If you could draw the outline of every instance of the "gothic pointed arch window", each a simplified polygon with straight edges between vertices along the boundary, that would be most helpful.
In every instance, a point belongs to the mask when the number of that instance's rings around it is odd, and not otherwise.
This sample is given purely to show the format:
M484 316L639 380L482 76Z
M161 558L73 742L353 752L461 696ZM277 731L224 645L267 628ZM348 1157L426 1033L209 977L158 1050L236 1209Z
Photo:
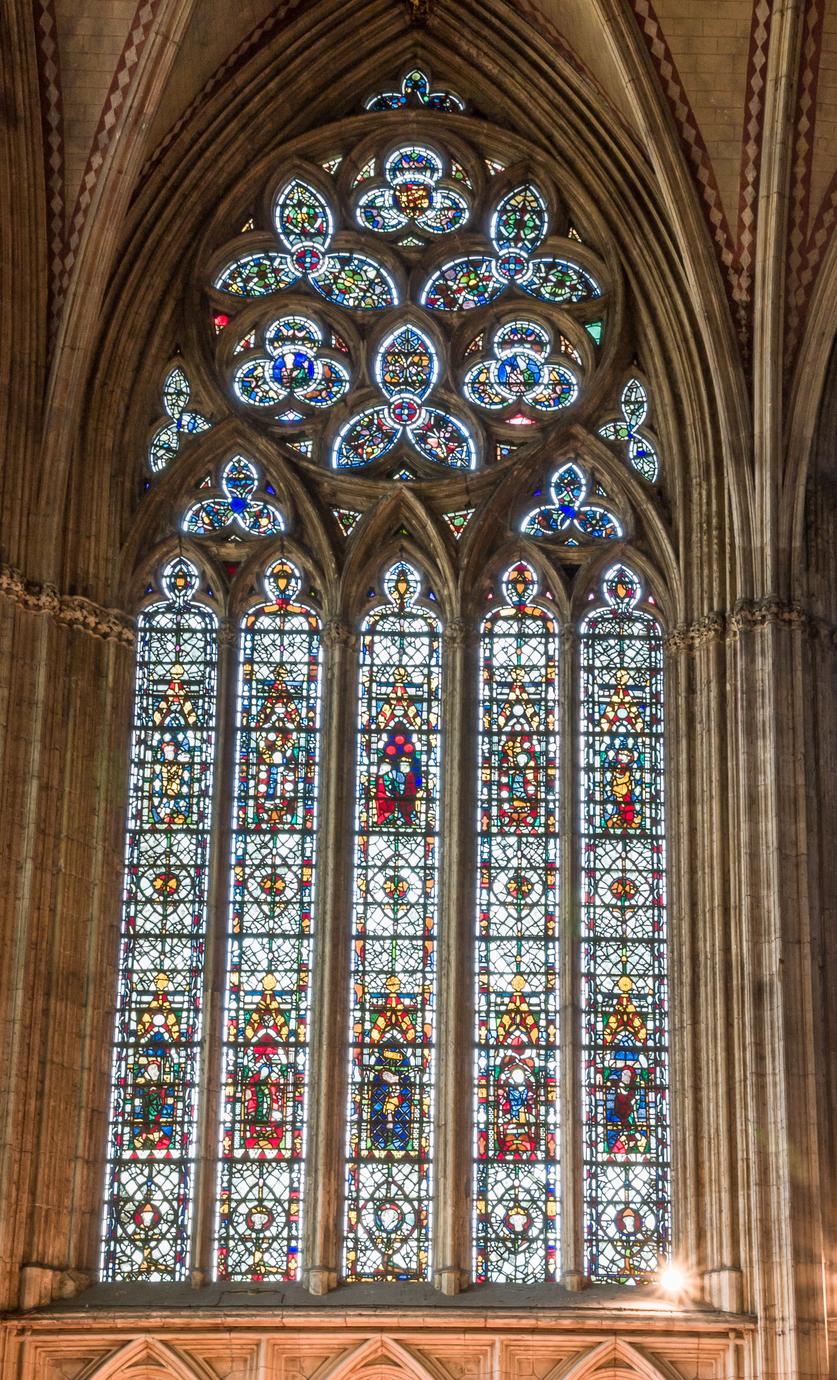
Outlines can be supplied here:
M102 1277L171 1282L196 1271L257 1285L334 1277L344 1284L435 1281L447 1269L473 1284L549 1285L568 1277L634 1285L653 1277L671 1247L666 958L663 617L668 537L657 499L666 479L650 381L637 365L625 275L601 217L560 155L495 125L442 78L413 66L377 92L358 92L359 119L311 130L288 155L279 145L266 183L242 172L238 219L218 221L184 295L190 353L170 354L157 379L147 453L146 527L161 543L140 611Z

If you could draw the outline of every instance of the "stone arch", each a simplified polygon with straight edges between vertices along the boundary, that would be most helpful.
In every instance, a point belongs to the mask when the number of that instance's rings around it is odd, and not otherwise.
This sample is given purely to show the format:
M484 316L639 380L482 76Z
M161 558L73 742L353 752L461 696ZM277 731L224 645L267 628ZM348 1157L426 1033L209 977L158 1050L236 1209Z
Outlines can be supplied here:
M412 1350L385 1334L380 1334L369 1339L333 1362L329 1362L315 1375L314 1380L449 1380L447 1371L436 1361L430 1361L424 1357L420 1358Z
M716 396L716 413L702 378L717 367L718 330L710 336L692 317L690 278L697 276L695 263L675 261L658 233L660 220L670 209L654 203L658 192L633 159L641 187L625 182L625 131L590 118L597 98L557 52L538 53L523 34L520 70L490 68L480 55L490 50L493 18L475 6L467 19L474 36L466 54L461 49L461 33L444 18L424 39L431 63L457 80L490 115L500 93L514 107L537 114L537 141L559 151L579 144L579 155L561 157L561 175L581 184L585 155L596 149L603 190L597 198L588 186L584 192L594 224L604 224L604 202L615 207L606 235L627 253L628 240L643 247L635 262L643 342L661 389L659 412L667 418L666 450L672 489L680 492L672 505L681 524L680 547L684 550L683 526L700 521L697 505L710 504L717 515L725 505L708 497L718 482L727 484L741 535L736 547L742 562L748 548L744 468L727 458L736 428L726 425L738 408L730 371ZM250 127L265 127L258 115L282 69L284 104L295 111L302 80L292 62L297 25L294 21L250 60L223 121L210 120L216 96L194 115L150 173L137 198L123 257L107 306L100 349L113 355L111 369L128 378L137 349L150 348L167 313L153 310L174 285L186 243L193 241L209 185L221 189L220 201L225 205L244 169L239 143ZM319 31L317 67L322 65L330 108L341 114L362 89L390 76L404 58L404 30L379 14L380 6L368 0L370 43L359 69L332 47L339 35ZM108 529L128 502L125 478L113 464L114 485L91 485L86 499L98 509L103 549L88 556L106 580ZM185 138L192 151L177 173L186 179L176 200L179 207L195 199L198 219L179 217L171 203L169 179ZM316 103L288 123L287 157L292 158L297 135L304 137L322 113ZM696 586L710 577L708 560L696 559L687 541L683 560L692 564L683 584ZM102 435L109 404L96 395L109 391L96 387L91 390L90 429ZM128 399L128 431L140 422L137 399ZM566 87L567 101L554 102L554 80ZM364 117L351 114L344 119L362 135ZM265 170L276 151L266 150L254 163ZM139 288L150 274L158 285L157 294ZM715 285L703 275L703 294L711 296ZM622 211L627 222L624 231L613 224ZM125 331L125 312L131 312L132 328ZM320 0L323 14L331 9L329 0ZM127 447L113 436L123 458Z
M201 1363L190 1358L188 1360L167 1343L148 1337L139 1337L129 1342L102 1362L97 1362L92 1369L84 1374L83 1380L210 1380L208 1371Z
M651 1359L646 1353L618 1336L606 1340L579 1358L575 1358L551 1373L546 1380L680 1380L679 1373L666 1363Z

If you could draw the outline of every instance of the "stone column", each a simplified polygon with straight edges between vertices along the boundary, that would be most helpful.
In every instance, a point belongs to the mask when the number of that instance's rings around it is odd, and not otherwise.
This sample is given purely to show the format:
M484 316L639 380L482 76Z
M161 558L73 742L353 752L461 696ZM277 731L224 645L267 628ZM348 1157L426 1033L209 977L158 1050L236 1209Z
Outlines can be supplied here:
M737 816L731 832L731 866L736 888L744 1046L735 1084L743 1115L738 1144L747 1217L744 1238L749 1259L744 1306L758 1312L760 1325L748 1357L747 1378L823 1380L828 1374L827 1331L823 1284L826 1261L821 1204L817 1186L823 1182L824 1127L822 1113L817 964L819 957L808 892L808 776L813 764L805 758L806 699L804 669L812 627L803 609L771 597L738 605L732 617L736 772L734 787Z
M744 1055L736 976L741 958L734 936L727 848L736 848L728 791L734 776L728 720L728 653L723 616L711 615L687 627L677 628L667 639L667 822L670 887L668 911L669 943L671 1068L671 1127L675 1257L696 1283L701 1279L705 1301L728 1311L739 1311L742 1300L740 1245L738 1147L742 1133L739 1079Z
M0 582L0 633L6 650L0 670L2 781L0 829L6 842L7 882L0 897L5 954L0 970L0 1004L4 1117L0 1145L4 1190L0 1230L5 1246L3 1292L6 1306L31 1306L84 1285L98 1262L104 1180L105 1126L109 1096L109 1058L113 1020L128 733L130 728L132 636L129 620L82 600L60 596L49 586L33 586L6 569Z
M561 1227L560 1250L562 1286L575 1292L587 1286L583 1240L584 1191L583 1123L585 1101L582 1086L583 1059L581 1045L581 897L579 745L579 693L580 679L578 627L573 622L561 626L558 663L559 705L559 822L560 844L559 885L559 1040L560 1044L559 1105L560 1201Z

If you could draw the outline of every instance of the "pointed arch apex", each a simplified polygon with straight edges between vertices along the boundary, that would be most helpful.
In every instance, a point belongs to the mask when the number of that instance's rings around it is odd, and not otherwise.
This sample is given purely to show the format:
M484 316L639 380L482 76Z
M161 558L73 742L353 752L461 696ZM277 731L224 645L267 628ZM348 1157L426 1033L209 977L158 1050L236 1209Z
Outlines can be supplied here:
M658 1359L652 1359L648 1354L619 1336L607 1339L581 1356L572 1359L549 1374L545 1380L681 1380L679 1373L667 1363Z
M84 1372L83 1380L211 1380L209 1371L199 1360L183 1356L167 1343L149 1336L140 1336L120 1347L103 1361L96 1361L89 1371Z
M408 1347L383 1333L369 1338L336 1360L329 1360L315 1376L313 1380L354 1380L362 1375L367 1380L384 1376L388 1373L395 1380L394 1371L412 1380L450 1380L447 1370L437 1361L421 1357Z

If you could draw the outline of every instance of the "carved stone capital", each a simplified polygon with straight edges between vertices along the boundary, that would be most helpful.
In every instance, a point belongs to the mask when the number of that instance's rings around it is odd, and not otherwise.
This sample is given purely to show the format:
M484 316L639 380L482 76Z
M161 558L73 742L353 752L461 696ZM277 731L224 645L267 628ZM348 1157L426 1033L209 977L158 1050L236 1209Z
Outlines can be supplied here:
M106 640L115 640L132 647L135 639L134 620L121 610L104 608L81 596L62 595L53 584L30 581L13 567L4 564L0 568L0 594L29 611L47 615L59 623Z
M232 619L225 618L220 620L218 630L218 642L220 647L232 647L236 645L238 640L238 629L236 624Z
M333 618L326 621L322 631L322 643L327 649L346 648L351 648L355 645L356 637L354 630L341 619Z
M738 600L730 618L731 635L769 625L782 625L806 630L813 622L810 615L798 604L785 601L772 594L756 600Z
M450 620L443 630L443 639L446 646L456 649L474 645L478 641L479 635L478 629L473 623L461 618L455 618Z
M719 612L714 612L690 624L682 624L672 630L665 639L666 650L670 652L693 651L711 642L720 642L726 637L727 616Z
M693 652L712 642L733 641L744 633L768 626L782 627L801 630L811 637L828 641L835 639L835 628L805 610L799 603L781 600L777 596L769 595L759 599L738 601L732 611L715 611L689 624L682 624L672 630L664 640L668 653Z

